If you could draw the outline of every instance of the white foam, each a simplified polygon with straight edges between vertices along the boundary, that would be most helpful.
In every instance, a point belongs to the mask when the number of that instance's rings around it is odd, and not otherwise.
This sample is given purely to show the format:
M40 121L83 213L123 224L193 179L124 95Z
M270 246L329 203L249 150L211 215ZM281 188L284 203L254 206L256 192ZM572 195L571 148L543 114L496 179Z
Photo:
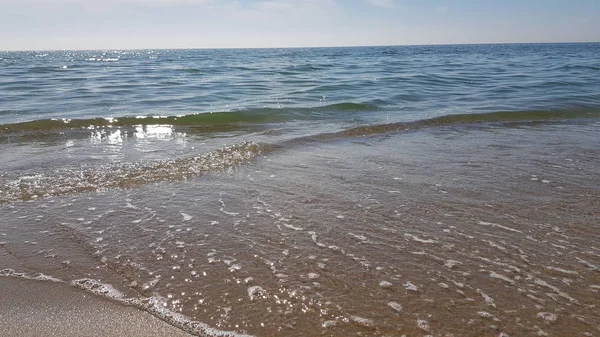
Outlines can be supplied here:
M91 292L95 294L107 297L112 299L119 300L124 299L124 295L119 291L109 284L104 284L98 281L91 279L80 279L71 281L71 285L78 288Z
M317 246L322 247L326 247L326 245L317 241L317 236L316 232L312 231L307 232L311 235L312 242L313 241Z
M337 325L337 321L333 320L327 320L329 321L325 321L320 325L324 328L332 327Z
M444 264L444 266L449 268L451 269L457 265L461 264L463 263L458 261L452 260L446 260Z
M492 297L489 296L479 289L476 289L477 293L481 295L484 299L487 305L492 307L496 308L496 305Z
M490 277L500 279L513 285L515 285L515 281L506 276L503 275L495 272L494 271L490 271Z
M46 281L58 283L60 283L64 282L63 280L41 273L40 274L32 278L33 280Z
M319 274L317 273L309 273L308 276L309 279L314 279L319 278Z
M283 225L287 228L292 229L296 231L303 231L304 229L305 228L297 227L296 227L290 224L284 223Z
M491 246L495 248L497 248L505 252L507 252L507 249L504 247L490 240L482 240L482 241L486 242Z
M210 327L208 324L192 320L186 316L172 311L165 307L166 300L162 297L156 296L148 298L127 298L110 284L104 284L92 279L82 279L72 281L71 284L76 287L117 301L126 305L134 306L144 310L174 326L179 328L191 334L200 336L223 337L252 337L252 335L241 334L233 331L228 331L220 330Z
M390 302L389 301L388 306L397 312L399 312L399 313L403 311L403 306L400 304L396 302Z
M406 233L407 234L404 234L405 237L409 237L412 238L413 241L424 243L434 243L437 241L430 239L422 239L414 235Z
M174 312L164 307L165 300L160 297L152 297L140 300L130 299L123 301L126 304L133 305L145 310L165 321L191 334L200 336L223 337L252 337L251 335L241 334L236 332L220 330L210 327L208 324L192 320L184 315Z
M261 295L264 297L265 292L263 288L260 286L250 286L247 291L249 296L250 300L254 300L257 297Z
M356 239L362 243L369 243L369 242L366 236L362 235L352 234L354 233L348 233L348 235Z
M220 209L220 213L221 212L227 215L234 216L236 216L240 214L236 212L231 212L225 211L225 206L226 206L222 198L221 198L219 199L218 200L221 205Z
M555 314L547 312L539 312L538 314L537 312L537 317L540 318L549 323L557 320L558 316Z
M38 274L34 276L27 275L27 274L22 272L18 272L12 269L8 268L5 269L1 270L0 271L0 277L11 277L29 279L29 280L46 281L60 283L64 282L63 280L41 273Z
M488 319L492 319L494 321L500 321L500 319L499 319L488 312L482 311L477 312L477 313L480 317Z
M579 261L581 263L587 266L591 269L596 271L600 271L600 267L589 262L578 257L575 257L575 259Z
M557 287L549 284L545 281L538 278L537 277L534 281L535 284L545 287L552 290L557 294L562 297L565 298L571 302L576 304L580 303L575 299L570 296L566 293L562 291Z
M183 221L188 221L192 219L194 217L186 213L181 212L180 214L183 216Z
M371 319L366 318L358 316L350 316L350 319L355 322L361 325L363 325L369 327L374 325L374 321Z
M410 282L411 281L408 281L404 284L403 284L406 288L407 290L412 291L416 291L414 292L418 291L418 287Z
M384 280L380 282L379 285L382 288L388 288L392 287L393 284L390 282Z
M481 221L478 222L479 225L495 227L495 228L499 228L514 232L521 233L522 233L522 231L509 227L493 223Z
M546 269L555 271L570 275L578 275L580 274L576 271L573 271L560 268L551 266L547 266Z
M237 270L241 270L242 268L243 267L239 264L234 264L232 265L227 269L231 272L233 272Z
M493 315L487 312L484 311L480 311L476 313L478 314L478 315L483 318L492 318L493 316Z
M425 320L418 319L417 322L417 326L422 330L426 332L428 332L430 331L430 327L428 322Z

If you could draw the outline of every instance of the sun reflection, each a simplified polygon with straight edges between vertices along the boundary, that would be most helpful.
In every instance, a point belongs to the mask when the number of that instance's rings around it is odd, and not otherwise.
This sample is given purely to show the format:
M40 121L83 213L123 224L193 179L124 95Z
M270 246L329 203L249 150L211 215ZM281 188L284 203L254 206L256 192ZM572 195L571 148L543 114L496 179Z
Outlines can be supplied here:
M168 140L181 137L186 135L185 133L175 132L173 125L135 125L133 131L133 135L128 131L120 128L115 130L103 129L97 129L93 126L89 126L88 129L92 130L90 134L90 138L93 142L98 143L105 142L111 144L123 143L124 139L131 138L139 140L144 139L164 140Z
M160 139L169 139L173 137L174 133L174 129L172 125L139 125L135 127L135 137L139 139L149 138Z
M127 136L120 130L95 130L91 132L90 139L95 143L100 143L104 141L110 144L116 145L117 144L123 144L123 139Z
M136 124L129 126L96 126L92 125L86 128L89 132L89 140L95 147L99 151L101 156L109 156L111 160L119 160L134 161L142 156L148 158L148 153L153 153L152 159L166 159L170 158L183 148L187 147L187 134L184 132L178 132L174 126L165 124L151 125ZM175 144L176 148L172 148Z

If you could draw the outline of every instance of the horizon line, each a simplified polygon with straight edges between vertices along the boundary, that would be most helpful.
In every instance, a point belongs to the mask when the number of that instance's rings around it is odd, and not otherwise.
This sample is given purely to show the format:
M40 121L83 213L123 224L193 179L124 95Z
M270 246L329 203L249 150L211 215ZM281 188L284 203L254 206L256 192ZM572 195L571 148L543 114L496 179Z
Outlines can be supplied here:
M312 46L262 47L163 47L153 48L149 47L139 48L85 48L79 49L75 48L55 49L0 49L0 52L47 52L70 51L105 51L109 50L122 51L147 50L236 50L281 49L308 49L331 48L356 48L379 47L415 47L438 46L458 46L481 45L520 45L529 44L533 45L552 44L598 44L600 41L560 41L558 42L504 42L460 43L438 43L416 44L401 44L379 45L342 45L320 46Z

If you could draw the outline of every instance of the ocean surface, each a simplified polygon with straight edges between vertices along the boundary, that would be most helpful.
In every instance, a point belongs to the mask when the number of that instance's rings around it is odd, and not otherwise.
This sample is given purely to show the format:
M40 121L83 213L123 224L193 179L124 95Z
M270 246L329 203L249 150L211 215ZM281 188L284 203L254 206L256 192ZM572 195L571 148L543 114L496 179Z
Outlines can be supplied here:
M136 307L196 336L600 336L600 43L581 44L526 44L277 49L0 52L0 276L64 283Z

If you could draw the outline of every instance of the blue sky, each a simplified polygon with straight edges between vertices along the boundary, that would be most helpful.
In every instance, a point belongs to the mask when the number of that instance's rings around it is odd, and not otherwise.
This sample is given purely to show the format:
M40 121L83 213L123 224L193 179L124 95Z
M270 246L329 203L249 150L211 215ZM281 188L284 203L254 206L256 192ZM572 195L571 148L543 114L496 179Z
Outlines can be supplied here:
M180 48L273 47L432 44L461 43L544 42L600 42L600 0L457 0L453 1L427 0L170 0L0 0L0 50Z

